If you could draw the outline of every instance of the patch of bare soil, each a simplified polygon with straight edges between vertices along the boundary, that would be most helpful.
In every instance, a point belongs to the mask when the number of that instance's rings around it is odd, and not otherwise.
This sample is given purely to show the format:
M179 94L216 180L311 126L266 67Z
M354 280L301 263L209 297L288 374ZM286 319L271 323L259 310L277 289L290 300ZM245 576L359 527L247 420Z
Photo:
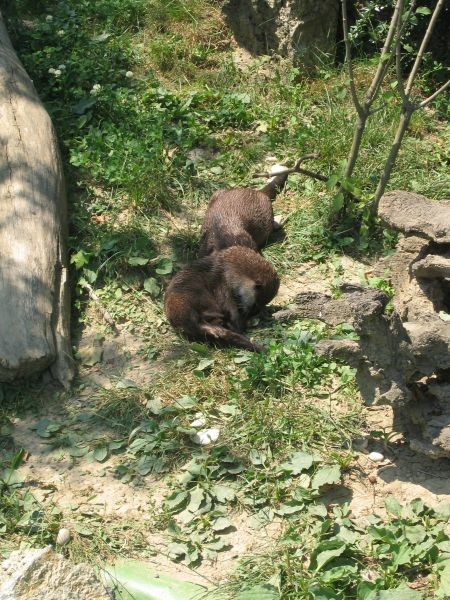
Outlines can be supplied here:
M319 265L314 262L308 262L300 265L291 272L289 278L283 278L280 287L278 294L275 300L276 304L288 304L293 301L296 295L308 291L327 294L332 293L332 285L333 275L329 268L325 265ZM367 265L348 256L342 256L340 259L340 268L342 279L351 284L360 284L363 277L368 268Z
M450 461L445 459L432 460L409 449L407 441L399 435L394 442L385 445L370 441L364 451L358 454L356 469L346 482L352 492L350 507L355 518L363 518L371 513L384 514L384 498L392 494L398 501L406 503L418 497L432 507L443 501L450 501ZM387 438L393 431L393 412L390 406L369 407L366 412L368 427L370 431L383 431ZM384 455L384 460L375 463L367 457L372 450Z
M265 529L255 530L250 527L248 517L243 513L236 513L230 516L233 526L228 535L229 549L219 554L216 563L205 561L195 570L173 562L167 556L168 538L153 527L154 512L168 492L167 478L158 479L148 476L138 485L123 483L115 476L116 456L102 463L84 458L74 460L65 452L52 449L47 440L38 437L31 427L41 418L46 417L59 422L74 412L89 411L93 394L103 389L115 388L119 380L130 380L138 386L148 386L152 384L155 373L164 367L160 361L148 362L140 353L142 338L123 330L118 336L108 337L101 342L102 359L91 367L82 367L78 381L78 392L60 401L45 402L45 411L39 411L39 416L19 418L14 423L14 439L17 447L24 447L29 454L22 471L29 481L30 489L36 497L53 503L64 511L68 528L82 511L92 511L116 522L132 517L143 524L149 546L155 549L157 555L146 559L150 568L172 574L176 577L203 584L223 582L239 559L250 553L258 553L270 546L280 529L280 523L274 523ZM406 502L419 497L432 506L443 500L450 500L450 461L441 460L433 461L411 451L405 443L400 442L383 444L379 442L362 443L355 466L342 487L329 501L334 502L349 500L352 512L358 520L374 512L383 514L385 497L392 494L400 501ZM330 279L322 268L310 263L303 264L282 283L277 302L288 303L299 293L307 290L330 292ZM366 408L368 430L385 431L386 438L392 430L392 409L386 406ZM345 281L359 283L366 266L344 257L341 262ZM94 347L96 338L93 330L86 330L79 342L79 349ZM375 449L384 455L384 459L377 463L371 461L367 455Z

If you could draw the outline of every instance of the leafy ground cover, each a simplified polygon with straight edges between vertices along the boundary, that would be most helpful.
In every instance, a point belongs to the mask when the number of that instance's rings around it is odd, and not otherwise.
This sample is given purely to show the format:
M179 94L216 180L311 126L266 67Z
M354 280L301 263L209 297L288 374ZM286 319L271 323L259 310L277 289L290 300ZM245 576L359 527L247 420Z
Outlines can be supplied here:
M60 550L76 560L103 561L117 556L145 558L159 554L195 569L231 556L230 534L240 527L235 515L243 515L256 540L268 529L271 542L244 558L231 576L221 578L221 592L231 598L393 598L448 597L449 589L448 509L443 505L432 509L419 501L402 506L393 498L386 498L386 515L356 521L345 504L334 500L357 468L356 439L371 434L350 367L326 361L314 354L313 343L325 335L355 336L348 326L328 332L322 324L304 321L281 325L264 316L251 331L269 347L262 357L235 350L219 351L179 339L170 330L162 312L162 293L170 275L195 256L201 215L211 193L222 186L255 185L252 174L264 167L271 156L287 162L316 149L321 153L314 167L330 177L329 185L293 176L275 208L287 218L285 238L276 240L264 252L280 271L286 285L296 286L296 275L307 262L336 294L348 255L366 262L393 246L389 231L356 229L351 218L360 221L394 131L397 101L390 88L385 90L384 103L368 129L354 185L363 200L346 222L335 223L339 204L332 184L340 172L352 137L353 111L342 68L324 68L311 77L280 61L263 58L236 65L234 44L215 4L202 0L114 0L34 3L18 0L7 7L9 29L17 50L53 118L62 145L69 187L76 351L81 374L68 395L41 385L4 388L1 408L0 549L4 554L17 546L53 544L60 526L69 523L73 539ZM442 118L431 110L416 115L391 184L438 198L449 194L446 151L449 130ZM62 505L58 485L43 492L27 467L29 446L43 445L52 470L80 471L82 485L98 480L147 498L145 508L128 517L91 507L92 490L82 498L74 491L71 503ZM133 352L123 351L120 358L107 356L107 344L114 338L124 347L128 335L134 339ZM373 66L369 58L355 65L358 82L366 82ZM207 427L214 442L203 447L196 436ZM15 439L21 423L28 423L22 449ZM379 279L371 284L390 292L389 283Z

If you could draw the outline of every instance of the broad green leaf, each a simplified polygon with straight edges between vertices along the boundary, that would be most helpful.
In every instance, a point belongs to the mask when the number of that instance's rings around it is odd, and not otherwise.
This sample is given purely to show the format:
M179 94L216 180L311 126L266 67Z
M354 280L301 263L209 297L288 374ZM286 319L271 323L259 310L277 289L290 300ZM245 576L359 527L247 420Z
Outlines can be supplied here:
M238 408L234 405L227 404L219 406L218 410L223 414L227 415L234 416L238 413Z
M314 456L305 452L300 451L293 454L287 462L281 464L280 466L282 470L290 472L294 475L298 475L304 470L309 469L312 465L314 461Z
M171 259L165 258L161 258L163 259L159 260L155 269L156 273L160 274L161 275L167 275L171 273L172 273L173 268L173 264Z
M337 212L341 210L344 204L344 194L341 192L339 192L333 196L333 202L332 207L334 212Z
M448 501L444 501L440 503L434 508L434 512L439 516L445 519L449 519L450 517L450 502Z
M249 527L256 530L264 527L273 521L275 514L271 508L265 507L249 517Z
M335 484L339 482L341 477L341 471L339 465L328 466L322 467L316 472L312 480L311 484L313 489L318 489L324 485L328 485Z
M218 501L222 503L234 500L235 496L235 492L234 489L228 486L220 484L215 484L211 489L212 494L216 497Z
M198 400L196 397L190 396L185 395L175 401L176 405L184 409L192 408L198 404Z
M197 366L193 371L195 374L204 372L204 371L209 369L214 363L214 359L202 359Z
M50 438L55 433L62 429L63 425L49 419L44 418L30 428L35 430L38 436L44 438Z
M138 387L136 383L132 380L127 378L123 378L117 382L116 387L118 389L129 389L136 388Z
M387 496L384 501L385 507L388 513L389 513L397 517L400 517L402 512L402 507L400 503L392 496Z
M202 488L196 487L190 491L190 500L188 505L187 510L193 513L196 513L200 507L205 497L205 494Z
M232 526L232 522L229 519L225 517L218 517L214 522L212 525L212 529L215 531L222 531Z
M183 544L174 542L174 543L169 544L169 545L167 549L169 556L176 558L181 557L187 554L189 550L187 544Z
M192 342L190 348L194 351L204 356L208 356L210 353L210 349L207 345L197 342Z
M75 114L80 115L84 114L84 112L93 106L96 102L96 98L92 96L89 96L82 99L76 104L72 106L72 110Z
M24 482L25 477L20 474L16 469L5 469L0 472L0 481L4 482L7 485L11 486L15 486Z
M220 551L230 546L230 544L221 538L217 538L217 539L211 542L206 543L204 546L209 549L217 551Z
M325 505L323 504L312 504L308 506L308 514L321 517L326 517L327 515L327 509Z
M84 537L92 537L93 533L93 531L88 527L83 524L79 523L76 523L74 527L75 531Z
M132 266L143 266L147 264L149 260L148 258L136 256L134 256L128 258L128 263Z
M304 509L304 503L294 502L283 503L277 510L276 508L275 513L281 516L289 515L294 514L300 512Z
M360 538L360 534L342 525L339 526L339 531L337 535L337 538L342 540L348 544L355 544Z
M431 12L430 8L426 7L419 7L416 9L416 13L418 14L427 15L431 14Z
M186 502L188 498L188 491L182 491L180 492L175 492L170 495L165 501L166 506L172 511L176 512L176 511L181 509L181 508Z
M157 297L160 292L161 288L158 284L156 279L152 277L151 277L144 279L144 285L143 283L144 289L153 297Z
M423 525L406 525L404 531L405 529L405 536L408 541L412 544L417 544L423 541L426 537L427 533Z
M69 449L69 452L70 456L76 458L84 456L88 453L89 449L87 446L74 446Z
M450 598L450 563L440 573L439 586L437 590L437 598Z
M106 446L101 446L94 448L93 456L96 461L101 462L102 462L107 458L108 454L108 447Z
M146 404L146 406L150 411L153 415L158 415L162 412L163 406L161 400L158 398L153 398L149 400L148 400Z
M267 454L261 451L255 449L251 449L249 453L249 458L253 465L258 466L263 466L267 459Z
M357 566L346 565L342 565L324 571L320 578L323 583L331 583L335 581L341 582L347 577L355 575L358 571Z
M240 592L235 596L235 600L278 600L280 596L277 590L273 586L265 585L258 585L251 588L244 590Z
M100 346L87 346L80 348L77 352L77 356L81 361L83 365L89 366L93 366L98 363L102 361L103 353L103 348Z
M316 572L323 568L328 563L334 559L342 555L347 548L347 544L341 540L333 539L335 540L330 540L320 543L314 550L311 556L311 562L310 567Z
M371 592L367 597L366 595L366 600L420 600L423 598L422 594L414 590L407 587L398 588L387 590L375 590Z
M393 562L393 566L397 566L410 564L412 559L414 555L413 549L405 542L392 548Z

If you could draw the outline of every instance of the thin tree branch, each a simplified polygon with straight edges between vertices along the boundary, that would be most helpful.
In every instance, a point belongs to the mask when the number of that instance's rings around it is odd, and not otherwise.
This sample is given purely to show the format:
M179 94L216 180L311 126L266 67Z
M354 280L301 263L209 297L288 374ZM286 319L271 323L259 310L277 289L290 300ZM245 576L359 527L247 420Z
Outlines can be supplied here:
M344 40L346 52L346 60L347 64L350 83L350 89L353 102L354 105L358 114L361 116L363 109L359 100L357 92L355 83L352 59L351 52L351 46L349 37L348 24L347 8L347 4L346 0L342 0L342 14L343 28Z
M388 156L383 169L383 172L380 178L371 208L373 215L377 213L379 202L384 192L395 164L405 132L407 131L412 115L415 109L412 105L403 106L403 109L397 131Z
M401 62L401 44L402 36L404 29L406 20L402 25L401 22L401 16L397 22L397 28L395 48L396 68L397 87L401 98L404 105L408 104L408 97L406 96L405 87L403 81L403 76Z
M422 108L426 107L431 102L441 93L447 89L450 85L450 80L449 80L444 84L436 91L430 96L419 104L419 107Z
M387 69L389 60L388 57L391 52L392 43L397 29L397 25L401 12L402 7L403 9L404 0L397 0L392 18L390 24L387 36L383 47L378 65L377 70L367 93L365 101L366 106L370 106L375 99L377 95Z
M425 51L434 28L436 22L440 12L444 4L445 0L438 0L421 44L415 61L412 68L409 76L407 82L405 90L406 95L410 94L416 76L424 55Z

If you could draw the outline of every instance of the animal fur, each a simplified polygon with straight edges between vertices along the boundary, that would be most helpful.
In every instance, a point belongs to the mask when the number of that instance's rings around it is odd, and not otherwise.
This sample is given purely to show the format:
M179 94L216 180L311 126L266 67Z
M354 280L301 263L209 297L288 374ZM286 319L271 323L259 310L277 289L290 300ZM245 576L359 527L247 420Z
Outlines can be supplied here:
M192 340L200 340L235 346L254 351L262 351L264 347L250 341L243 333L248 318L258 312L275 297L279 286L279 277L271 264L255 251L247 247L234 246L200 259L187 266L173 278L165 294L165 311L172 326Z
M207 208L201 230L201 238L199 256L203 257L231 246L244 246L257 251L265 245L274 228L274 217L272 203L279 191L283 188L288 177L288 173L276 175L260 190L249 188L235 188L227 190L219 190L213 194Z

